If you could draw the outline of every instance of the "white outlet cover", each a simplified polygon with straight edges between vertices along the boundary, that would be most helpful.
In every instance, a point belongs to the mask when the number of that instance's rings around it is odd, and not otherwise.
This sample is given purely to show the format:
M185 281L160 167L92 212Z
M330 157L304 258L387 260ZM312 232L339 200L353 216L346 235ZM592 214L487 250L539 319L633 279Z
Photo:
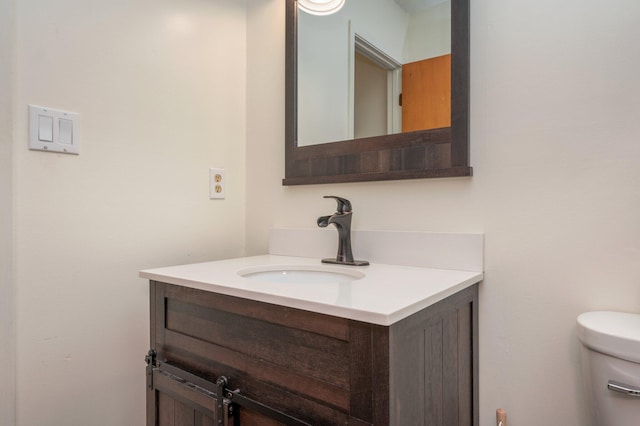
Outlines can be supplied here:
M79 155L78 117L78 113L53 109L34 105L29 105L29 149L44 151Z
M224 170L223 168L209 168L209 199L225 199L225 195L226 181Z

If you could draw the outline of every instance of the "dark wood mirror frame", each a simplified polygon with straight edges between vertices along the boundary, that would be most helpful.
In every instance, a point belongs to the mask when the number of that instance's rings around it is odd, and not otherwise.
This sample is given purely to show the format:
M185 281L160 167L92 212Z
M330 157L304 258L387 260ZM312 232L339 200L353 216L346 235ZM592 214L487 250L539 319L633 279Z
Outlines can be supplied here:
M296 185L385 180L471 176L472 172L469 162L469 0L451 0L451 127L395 134L297 147L297 0L286 0L286 20L285 161L286 165L283 185Z

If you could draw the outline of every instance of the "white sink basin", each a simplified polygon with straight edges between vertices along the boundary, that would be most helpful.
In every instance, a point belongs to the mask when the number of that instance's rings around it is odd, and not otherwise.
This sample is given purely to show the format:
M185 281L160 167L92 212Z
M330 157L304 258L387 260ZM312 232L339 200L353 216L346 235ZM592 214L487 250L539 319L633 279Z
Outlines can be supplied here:
M345 268L320 265L316 266L296 265L271 265L269 266L257 267L249 268L238 271L238 275L251 280L275 283L298 283L302 284L331 283L349 283L367 276L364 272Z

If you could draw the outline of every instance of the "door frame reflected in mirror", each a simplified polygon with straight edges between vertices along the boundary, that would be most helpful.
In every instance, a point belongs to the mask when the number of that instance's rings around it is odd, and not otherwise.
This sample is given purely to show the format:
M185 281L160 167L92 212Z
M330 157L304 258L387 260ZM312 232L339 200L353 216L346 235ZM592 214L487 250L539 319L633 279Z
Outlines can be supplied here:
M285 177L282 185L295 185L386 180L472 176L472 170L469 163L469 0L451 0L451 127L394 134L304 146L297 145L297 0L286 0L285 149Z

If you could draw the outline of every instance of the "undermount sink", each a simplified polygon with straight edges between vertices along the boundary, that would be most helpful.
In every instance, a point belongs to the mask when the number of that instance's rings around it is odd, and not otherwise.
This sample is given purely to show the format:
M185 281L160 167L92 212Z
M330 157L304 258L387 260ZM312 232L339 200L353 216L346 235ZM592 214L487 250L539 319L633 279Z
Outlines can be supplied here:
M366 274L362 272L345 268L326 266L321 265L317 266L293 265L271 265L244 269L239 271L238 275L251 280L275 283L302 283L306 284L325 283L348 283L363 278Z

